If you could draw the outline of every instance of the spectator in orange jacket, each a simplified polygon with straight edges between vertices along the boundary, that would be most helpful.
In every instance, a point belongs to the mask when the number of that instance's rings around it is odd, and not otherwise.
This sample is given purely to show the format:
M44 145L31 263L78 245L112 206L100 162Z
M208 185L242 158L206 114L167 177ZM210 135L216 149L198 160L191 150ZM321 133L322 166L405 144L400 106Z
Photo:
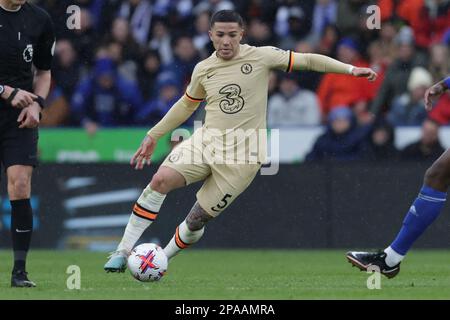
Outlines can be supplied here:
M334 108L338 106L347 105L352 107L357 103L361 101L366 101L369 99L367 90L365 90L366 86L364 79L356 78L349 75L337 74L328 73L324 75L318 89L318 95L321 105L322 116L325 117ZM360 67L368 67L368 64L360 58L357 45L351 38L343 38L338 44L337 55L339 60L352 65Z

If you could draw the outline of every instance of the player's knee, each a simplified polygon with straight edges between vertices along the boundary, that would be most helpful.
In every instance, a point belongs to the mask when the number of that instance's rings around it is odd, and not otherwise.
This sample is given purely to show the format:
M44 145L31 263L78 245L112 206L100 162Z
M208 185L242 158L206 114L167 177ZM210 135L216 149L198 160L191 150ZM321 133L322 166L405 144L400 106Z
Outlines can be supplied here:
M153 177L150 183L151 189L158 192L162 194L166 194L175 189L186 185L184 177L173 169L164 167L161 167L158 171Z
M440 162L441 161L436 161L425 173L424 181L425 185L433 187L439 189L443 188L447 189L450 185L450 169L445 164Z
M152 189L153 190L158 192L162 194L166 194L169 190L167 190L167 184L166 179L164 175L157 172L152 178L151 183L150 181L150 186Z
M26 177L21 177L14 179L8 183L9 184L8 189L11 196L18 199L25 199L30 197L30 188L31 190L30 180Z

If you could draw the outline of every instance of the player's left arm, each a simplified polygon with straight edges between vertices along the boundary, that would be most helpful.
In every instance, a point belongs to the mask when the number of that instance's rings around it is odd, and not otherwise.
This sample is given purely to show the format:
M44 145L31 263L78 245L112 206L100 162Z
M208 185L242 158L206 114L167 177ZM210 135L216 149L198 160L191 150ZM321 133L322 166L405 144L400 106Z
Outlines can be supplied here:
M348 64L342 62L324 55L311 53L304 53L292 52L290 57L292 65L292 70L304 70L328 73L349 74L358 77L364 77L371 81L376 80L377 76L376 72L369 68L364 68L358 67Z
M45 100L49 92L51 83L51 71L50 71L52 59L55 48L55 35L53 25L49 16L47 16L44 26L33 54L33 64L35 68L35 72L33 82L33 92L37 97L33 104L22 110L17 120L20 123L19 128L34 128L39 125L40 117L40 113L45 105Z
M327 73L332 73L347 74L359 77L364 77L371 81L376 79L377 75L371 68L362 68L347 64L324 55L311 53L301 53L283 50L275 47L266 46L257 48L261 54L261 61L263 61L269 69L276 69L288 72L295 70L306 70Z

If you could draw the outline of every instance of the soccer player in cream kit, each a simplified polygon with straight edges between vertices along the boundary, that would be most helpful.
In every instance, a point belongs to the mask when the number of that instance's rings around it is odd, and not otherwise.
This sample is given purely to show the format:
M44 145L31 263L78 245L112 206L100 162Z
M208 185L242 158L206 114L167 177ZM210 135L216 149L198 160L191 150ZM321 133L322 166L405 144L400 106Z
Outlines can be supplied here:
M204 233L206 223L218 215L244 191L251 182L266 159L266 142L265 135L258 135L255 144L257 149L253 157L236 157L235 149L243 150L239 155L252 153L252 143L248 144L249 137L245 136L231 144L224 143L223 135L239 130L246 132L266 130L266 117L269 70L276 69L287 72L306 70L347 74L374 80L377 74L369 68L358 68L319 54L303 54L271 47L255 47L240 43L243 35L243 21L239 14L230 10L223 10L215 13L211 19L209 35L216 51L209 57L196 65L186 92L172 107L162 120L149 131L130 162L137 169L142 169L150 160L158 139L180 125L190 117L202 101L206 101L206 112L204 125L195 131L193 136L176 146L161 165L149 184L143 191L135 204L123 237L116 250L110 257L104 267L107 272L123 272L126 267L126 259L137 241L147 227L156 219L167 193L174 189L199 181L205 181L197 194L197 200L184 221L176 228L174 236L163 250L169 259L173 257L180 251L197 242ZM215 161L218 154L223 155L219 161Z
M33 168L37 165L37 155L38 127L41 111L50 88L51 76L50 69L55 43L55 39L53 27L50 17L44 10L23 0L0 0L0 161L6 173L8 194L11 205L11 230L14 255L14 264L11 281L11 287L35 287L34 283L28 279L26 269L26 259L30 244L33 227L33 216L30 202L31 190L31 180Z

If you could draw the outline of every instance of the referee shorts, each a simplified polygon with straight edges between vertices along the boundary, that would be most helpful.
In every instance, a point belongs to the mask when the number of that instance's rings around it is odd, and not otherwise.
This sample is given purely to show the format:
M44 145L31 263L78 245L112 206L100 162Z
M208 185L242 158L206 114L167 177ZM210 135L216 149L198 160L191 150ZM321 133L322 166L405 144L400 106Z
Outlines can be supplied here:
M4 110L0 111L0 161L5 170L12 165L22 165L36 167L38 164L37 154L38 134L38 128L19 128L19 124L17 120L20 110Z

